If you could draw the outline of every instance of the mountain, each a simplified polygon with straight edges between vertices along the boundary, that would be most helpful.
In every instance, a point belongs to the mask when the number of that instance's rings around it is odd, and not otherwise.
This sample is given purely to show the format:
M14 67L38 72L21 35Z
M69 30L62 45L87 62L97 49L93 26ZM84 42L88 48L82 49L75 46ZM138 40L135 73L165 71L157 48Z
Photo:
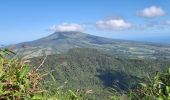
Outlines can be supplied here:
M39 66L43 62L44 56L46 59L39 71L43 73L48 73L45 77L45 82L43 86L50 90L57 91L52 89L58 89L58 86L62 86L66 90L71 89L79 91L86 91L90 90L96 96L103 100L108 100L104 97L107 97L116 91L120 93L127 92L131 88L135 87L141 81L149 81L147 77L151 76L158 71L162 71L170 66L170 45L159 44L146 42L142 42L122 40L112 39L101 37L79 32L56 32L48 36L34 41L33 41L16 44L15 49L17 53L25 58L30 58L30 63L34 66Z
M169 58L170 56L170 45L156 44L155 43L143 42L130 41L122 40L112 39L101 37L96 36L84 33L78 32L56 32L48 36L34 41L21 43L16 45L15 51L20 53L20 55L24 55L24 57L29 58L41 56L46 55L59 54L64 53L71 49L72 48L94 48L100 50L106 51L111 53L115 55L116 56L120 56L133 58L135 58L133 57L142 59L145 58L154 58L154 59L159 57L164 58Z

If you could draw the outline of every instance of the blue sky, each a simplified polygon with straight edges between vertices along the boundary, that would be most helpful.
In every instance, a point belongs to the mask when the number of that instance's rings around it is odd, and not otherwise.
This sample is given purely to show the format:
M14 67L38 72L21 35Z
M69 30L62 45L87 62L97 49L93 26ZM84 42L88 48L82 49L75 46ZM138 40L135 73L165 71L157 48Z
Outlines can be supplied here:
M89 33L95 35L113 38L128 39L132 39L147 38L170 37L170 1L168 0L0 0L0 44L4 44L17 43L25 41L29 41L37 39L48 35L54 32L59 31L79 31Z

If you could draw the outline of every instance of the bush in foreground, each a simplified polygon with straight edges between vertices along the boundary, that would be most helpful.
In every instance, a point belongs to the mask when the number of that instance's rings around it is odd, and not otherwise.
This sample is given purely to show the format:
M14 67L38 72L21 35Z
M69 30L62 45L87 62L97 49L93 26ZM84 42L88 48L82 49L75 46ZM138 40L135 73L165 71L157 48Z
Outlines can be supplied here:
M42 87L43 78L43 75L39 73L37 69L41 68L40 67L39 65L37 68L33 68L27 64L28 60L19 60L15 58L9 57L12 54L16 54L11 51L7 49L3 50L0 49L0 100L56 100L60 99L67 100L85 100L85 98L83 98L80 96L79 96L72 91L71 90L64 92L62 90L58 90L58 89L55 85L55 87L51 87L50 89L54 89L56 87L54 94L50 94L52 90L45 90L43 85ZM49 85L48 83L47 85Z
M35 71L34 69L32 70L31 70L29 65L25 64L24 61L20 61L16 59L10 58L7 57L7 53L8 54L14 53L6 49L4 50L0 50L0 99L11 99L15 100L26 99L38 99L39 97L43 92L39 87L39 83L42 78L40 74Z
M163 73L157 73L153 80L149 83L148 84L146 83L140 83L140 87L137 88L131 91L129 97L133 100L140 99L144 100L142 99L147 100L170 100L170 67L169 70L167 72Z

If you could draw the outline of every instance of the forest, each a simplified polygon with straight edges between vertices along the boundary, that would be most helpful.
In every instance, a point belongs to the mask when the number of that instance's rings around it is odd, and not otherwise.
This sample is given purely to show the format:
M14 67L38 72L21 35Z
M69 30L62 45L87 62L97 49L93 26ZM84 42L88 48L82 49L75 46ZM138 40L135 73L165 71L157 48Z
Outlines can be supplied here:
M170 72L167 71L170 64L169 60L153 59L142 60L136 59L131 59L115 57L105 52L94 49L83 49L78 48L72 49L66 54L52 55L44 57L33 58L29 60L25 60L14 57L10 55L15 55L15 53L7 49L1 51L0 55L1 59L0 66L1 70L0 81L0 99L14 99L18 100L22 99L45 100L50 98L56 100L60 99L73 100L98 100L102 99L111 100L116 100L128 98L131 100L142 99L153 99L160 98L160 100L164 100L169 98L170 88L170 77Z

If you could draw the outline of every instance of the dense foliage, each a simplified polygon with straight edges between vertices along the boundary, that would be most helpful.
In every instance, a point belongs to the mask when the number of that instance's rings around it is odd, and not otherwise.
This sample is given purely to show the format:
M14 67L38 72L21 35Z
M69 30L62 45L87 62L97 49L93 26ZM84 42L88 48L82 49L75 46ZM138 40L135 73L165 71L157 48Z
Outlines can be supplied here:
M15 100L26 99L33 99L38 98L38 95L41 95L42 91L43 92L38 86L41 79L41 77L35 70L31 70L29 65L26 64L22 61L20 61L14 58L8 58L7 55L8 54L14 53L6 49L0 51L0 99L11 99Z
M138 99L157 100L155 99L164 100L170 100L170 67L169 70L167 72L161 73L157 73L157 74L152 81L149 82L151 83L140 83L140 87L136 88L137 89L132 90L132 94L133 94L131 98L135 100Z
M121 59L117 57L114 57L109 54L93 49L75 49L71 50L66 54L51 56L47 56L46 61L41 59L45 57L36 58L31 60L32 65L36 66L37 63L39 67L32 67L27 63L31 61L30 60L19 60L7 55L10 54L16 54L6 49L4 50L0 50L0 99L5 100L31 100L29 99L36 100L82 100L95 99L93 100L106 99L104 100L111 99L116 100L123 99L136 100L140 99L149 100L153 100L157 99L162 100L170 100L170 69L166 72L162 73L163 69L166 69L169 64L167 60L147 60L125 59ZM145 72L146 73L150 73L150 77L147 78L147 75L141 75ZM161 71L155 74L153 72L157 70ZM162 65L166 66L161 68ZM128 66L131 64L130 68Z
M81 91L82 93L86 93L86 91L91 91L91 93L87 95L91 98L95 97L97 98L101 98L108 99L111 95L118 94L118 95L126 93L130 90L129 89L135 88L138 83L143 82L148 82L148 77L152 77L155 73L156 71L160 71L160 72L168 68L170 65L169 59L133 59L121 58L101 51L94 49L72 49L66 54L55 55L47 56L47 58L43 66L42 67L42 72L51 72L51 74L56 81L57 82L52 84L59 86L63 86L64 91L65 90L72 89L75 91ZM45 57L41 57L37 58L33 58L32 63L36 64L41 62L44 58ZM50 75L47 75L45 78L46 82L48 80L50 84L53 81ZM50 85L47 85L47 89L48 87Z
M36 67L32 67L28 64L29 60L20 60L16 58L12 58L11 55L12 54L16 54L11 51L7 49L4 50L0 50L0 100L48 100L46 99L51 100L82 100L86 99L86 97L82 95L80 91L73 92L72 90L63 90L62 87L57 87L56 84L54 85L55 82L54 82L47 84L49 88L48 87L48 90L44 84L42 86L42 83L48 83L48 81L43 81L43 76L44 76L41 72L41 75L38 68L41 66ZM51 77L54 77L51 75L50 73Z

